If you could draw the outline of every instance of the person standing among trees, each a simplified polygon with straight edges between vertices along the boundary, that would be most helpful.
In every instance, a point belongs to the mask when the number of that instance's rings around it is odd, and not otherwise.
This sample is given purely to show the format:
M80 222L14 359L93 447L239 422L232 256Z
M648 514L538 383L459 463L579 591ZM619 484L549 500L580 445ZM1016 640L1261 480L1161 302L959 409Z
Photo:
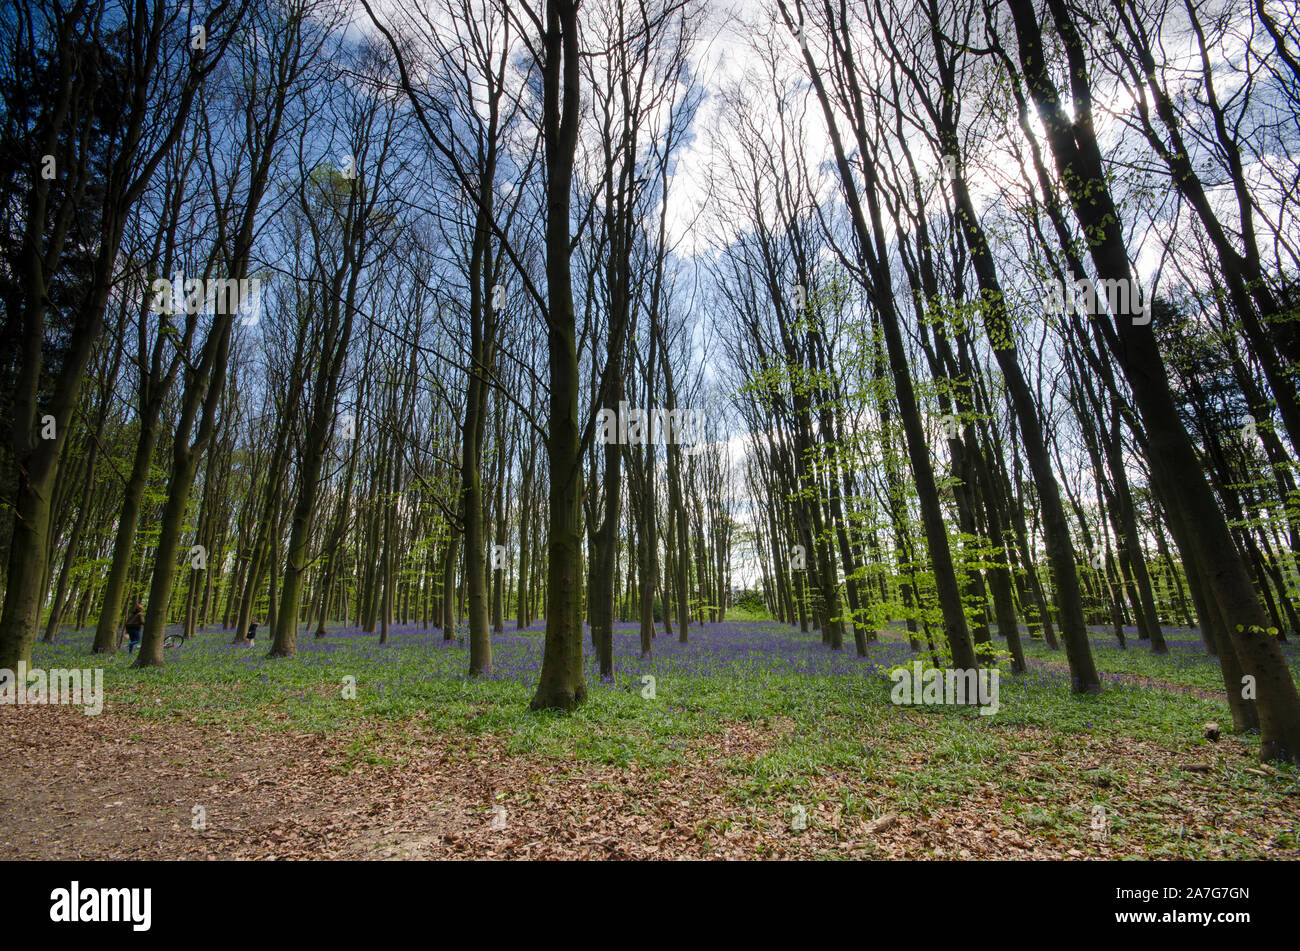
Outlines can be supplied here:
M137 602L126 620L124 625L128 638L128 653L133 653L135 648L139 645L144 621L144 609L142 603Z

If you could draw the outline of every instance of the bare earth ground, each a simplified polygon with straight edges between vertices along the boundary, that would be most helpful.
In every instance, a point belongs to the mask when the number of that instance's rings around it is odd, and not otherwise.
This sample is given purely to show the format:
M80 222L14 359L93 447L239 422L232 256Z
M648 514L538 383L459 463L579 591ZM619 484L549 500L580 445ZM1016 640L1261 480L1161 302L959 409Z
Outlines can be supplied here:
M889 813L844 821L833 803L846 778L828 779L824 804L808 812L807 829L792 830L790 804L742 805L741 776L729 767L761 754L784 737L780 722L766 729L737 724L706 742L689 765L656 771L506 755L500 737L434 734L418 721L362 725L328 735L273 731L249 736L210 726L147 722L109 712L93 718L65 706L31 706L0 709L0 753L10 765L0 790L0 859L149 858L165 859L302 858L804 858L835 855L869 858L1117 858L1142 853L1114 835L1071 845L1022 825L998 783L983 783L955 804L927 809L923 815ZM1050 757L1025 756L1001 772L1010 779L1050 774L1054 794L1086 804L1092 791L1085 771L1118 767L1128 775L1123 792L1162 813L1161 820L1212 838L1214 828L1256 831L1261 850L1275 858L1300 858L1292 840L1268 839L1276 831L1300 827L1300 797L1251 804L1249 818L1238 811L1242 791L1224 789L1215 774L1256 766L1242 749L1221 745L1191 754L1124 739L1079 734ZM915 753L890 754L898 775L923 764ZM1046 732L1023 728L1016 736L1053 748ZM192 829L195 805L206 810L206 829ZM859 779L857 793L871 799L882 791ZM505 828L493 828L493 804L505 809ZM1152 765L1195 770L1173 774Z

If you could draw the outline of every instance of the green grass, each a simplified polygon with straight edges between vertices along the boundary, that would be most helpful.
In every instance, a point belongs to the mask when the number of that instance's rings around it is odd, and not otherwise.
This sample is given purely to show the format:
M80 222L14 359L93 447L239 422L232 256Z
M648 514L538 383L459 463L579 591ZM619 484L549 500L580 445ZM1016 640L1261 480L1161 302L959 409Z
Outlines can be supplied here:
M1152 654L1149 641L1139 641L1134 630L1129 629L1126 648L1120 649L1112 629L1092 630L1089 636L1098 670L1104 674L1129 674L1173 684L1195 687L1217 693L1223 691L1224 684L1217 660L1205 653L1201 637L1197 630L1182 628L1165 629L1165 638L1170 651L1166 654ZM1026 637L1023 641L1027 658L1065 663L1064 650L1050 651L1043 640L1032 640ZM1283 652L1294 676L1300 679L1300 646L1293 641L1282 643Z

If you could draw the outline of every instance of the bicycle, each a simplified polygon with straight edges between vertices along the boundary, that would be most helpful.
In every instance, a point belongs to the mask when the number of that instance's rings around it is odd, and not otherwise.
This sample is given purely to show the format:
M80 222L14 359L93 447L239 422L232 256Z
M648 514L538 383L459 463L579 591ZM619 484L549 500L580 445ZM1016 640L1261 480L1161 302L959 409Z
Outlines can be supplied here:
M164 649L168 648L179 647L185 642L186 638L184 634L178 633L165 635L163 642Z

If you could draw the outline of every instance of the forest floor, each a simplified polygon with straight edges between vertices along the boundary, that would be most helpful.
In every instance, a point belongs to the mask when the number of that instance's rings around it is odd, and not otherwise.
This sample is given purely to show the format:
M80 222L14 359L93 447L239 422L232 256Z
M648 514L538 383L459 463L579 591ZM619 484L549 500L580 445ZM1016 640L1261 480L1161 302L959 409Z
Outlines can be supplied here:
M1063 654L1029 641L1030 672L1000 677L1000 711L989 717L961 707L905 707L890 703L889 669L914 659L906 641L885 635L863 659L824 648L819 637L768 622L729 622L694 628L688 645L659 637L652 658L638 658L635 625L616 628L616 679L605 684L588 668L589 702L572 716L527 713L540 659L540 628L493 637L494 674L470 682L465 646L414 626L394 629L387 645L352 629L301 642L297 658L274 660L211 631L168 653L165 669L135 672L125 654L106 658L86 654L90 632L69 632L57 645L39 645L32 663L43 668L105 666L105 703L96 717L62 706L0 706L0 750L11 765L0 788L0 859L43 858L1300 858L1300 772L1257 762L1258 737L1233 735L1216 662L1205 654L1195 631L1169 628L1170 655L1156 658L1134 637L1123 652L1100 630L1092 641L1107 687L1100 696L1071 696ZM1210 719L1224 728L1217 743L1202 734ZM1300 675L1300 650L1282 645Z

